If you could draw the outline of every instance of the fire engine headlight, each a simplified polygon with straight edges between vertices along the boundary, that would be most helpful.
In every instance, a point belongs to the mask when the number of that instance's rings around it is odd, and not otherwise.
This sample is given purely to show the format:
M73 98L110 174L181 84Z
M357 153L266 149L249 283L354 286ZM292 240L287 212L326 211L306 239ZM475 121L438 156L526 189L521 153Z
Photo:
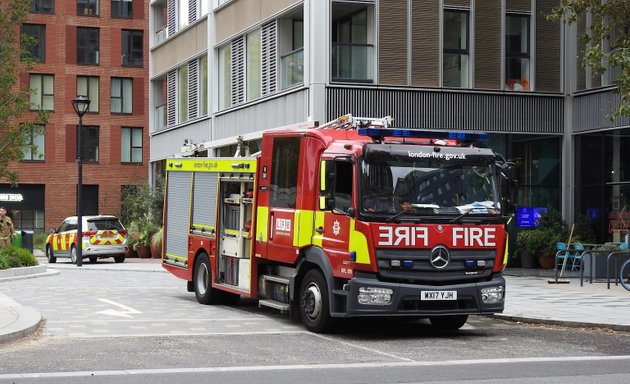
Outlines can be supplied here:
M372 287L360 287L358 297L358 303L366 305L387 305L391 303L391 298L393 294L393 290L392 289Z
M502 286L495 286L497 287L481 288L481 299L484 304L495 304L504 301L504 294L505 288Z

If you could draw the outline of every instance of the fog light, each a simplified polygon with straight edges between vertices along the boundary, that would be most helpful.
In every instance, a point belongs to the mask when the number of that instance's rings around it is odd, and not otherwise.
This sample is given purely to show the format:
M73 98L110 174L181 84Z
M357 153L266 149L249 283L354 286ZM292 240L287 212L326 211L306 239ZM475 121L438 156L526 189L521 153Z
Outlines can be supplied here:
M495 286L497 287L481 288L481 299L484 304L495 304L504 301L504 294L505 288L502 286Z
M387 305L391 303L391 297L393 293L392 289L381 288L371 287L360 287L358 297L358 303L366 305Z

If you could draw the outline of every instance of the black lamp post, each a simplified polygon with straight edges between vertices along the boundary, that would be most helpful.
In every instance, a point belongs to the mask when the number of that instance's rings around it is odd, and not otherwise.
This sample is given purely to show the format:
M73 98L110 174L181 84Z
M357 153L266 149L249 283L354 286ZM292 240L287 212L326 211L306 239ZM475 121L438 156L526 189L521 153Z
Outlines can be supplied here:
M82 206L82 202L81 198L82 192L82 138L81 134L82 132L82 118L89 108L90 100L84 96L78 96L71 101L71 103L75 112L79 118L79 122L77 136L77 156L76 160L77 164L77 187L76 200L77 222L77 235L76 258L76 263L78 267L82 267L82 232L82 214L81 210Z

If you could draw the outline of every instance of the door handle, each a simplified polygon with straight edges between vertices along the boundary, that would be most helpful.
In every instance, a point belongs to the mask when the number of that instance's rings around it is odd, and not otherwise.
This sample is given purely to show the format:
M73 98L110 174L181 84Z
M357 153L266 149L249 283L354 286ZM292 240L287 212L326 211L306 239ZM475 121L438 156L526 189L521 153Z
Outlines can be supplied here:
M315 228L315 232L320 233L318 234L322 234L324 233L324 229L321 225L320 227Z

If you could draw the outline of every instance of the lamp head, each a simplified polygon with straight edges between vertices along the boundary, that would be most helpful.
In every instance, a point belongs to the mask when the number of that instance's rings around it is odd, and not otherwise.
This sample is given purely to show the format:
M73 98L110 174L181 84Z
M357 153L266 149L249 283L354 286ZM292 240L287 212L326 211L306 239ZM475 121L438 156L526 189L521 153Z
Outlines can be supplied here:
M71 100L72 105L74 110L77 115L77 116L82 117L87 111L89 107L90 103L90 99L89 99L85 96L77 96L77 97Z

